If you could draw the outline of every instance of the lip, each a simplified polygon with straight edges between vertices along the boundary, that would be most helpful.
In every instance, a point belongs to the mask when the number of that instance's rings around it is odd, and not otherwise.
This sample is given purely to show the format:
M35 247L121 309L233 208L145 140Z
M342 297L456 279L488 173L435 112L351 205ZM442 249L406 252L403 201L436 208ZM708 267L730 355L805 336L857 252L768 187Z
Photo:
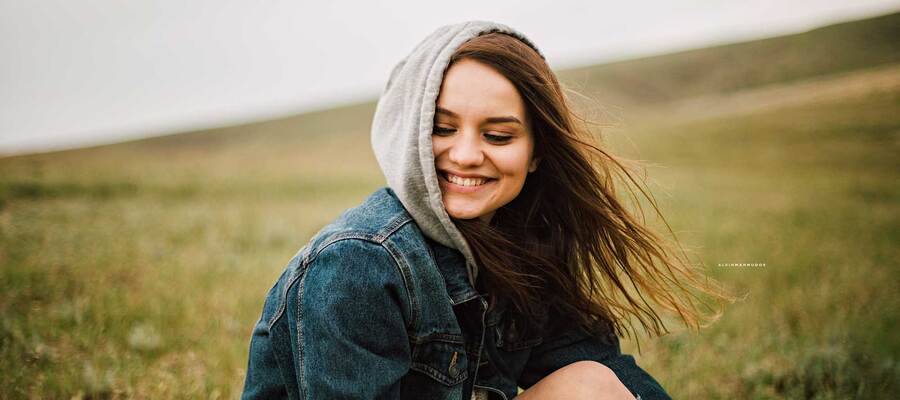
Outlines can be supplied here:
M470 174L462 173L450 170L443 169L439 169L437 170L439 174L450 174L464 178L477 178L494 179L487 176L476 174Z
M446 179L445 172L442 171L437 174L440 186L446 190L462 193L472 193L481 191L494 184L497 179L487 178L488 179L484 184L476 186L464 186L453 183ZM473 176L468 177L482 177L477 175ZM456 175L461 176L466 177L463 175Z

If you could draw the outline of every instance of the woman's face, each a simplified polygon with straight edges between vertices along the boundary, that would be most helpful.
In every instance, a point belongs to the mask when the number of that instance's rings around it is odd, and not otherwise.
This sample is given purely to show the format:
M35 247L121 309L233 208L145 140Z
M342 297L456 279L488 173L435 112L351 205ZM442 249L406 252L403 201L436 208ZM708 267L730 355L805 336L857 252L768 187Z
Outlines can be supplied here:
M434 158L444 206L450 216L459 219L480 218L489 222L497 209L513 200L521 191L528 173L536 168L537 162L532 160L533 140L523 100L512 83L502 75L486 65L474 60L464 59L454 63L445 73L438 98L432 137Z

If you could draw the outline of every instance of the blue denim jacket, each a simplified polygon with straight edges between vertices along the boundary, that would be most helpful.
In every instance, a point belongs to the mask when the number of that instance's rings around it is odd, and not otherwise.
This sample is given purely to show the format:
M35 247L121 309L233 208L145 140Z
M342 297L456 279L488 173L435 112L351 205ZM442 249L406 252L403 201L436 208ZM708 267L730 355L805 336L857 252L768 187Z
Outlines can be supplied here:
M463 257L459 252L424 237L391 189L383 188L321 230L291 260L266 297L260 318L252 331L243 398L338 399L468 399L475 387L489 392L494 399L510 399L516 396L518 387L527 388L554 371L578 360L593 360L608 366L635 396L644 400L669 398L665 390L628 355L621 353L617 336L594 338L571 322L549 314L542 330L523 336L503 318L505 301L488 311L486 300L468 283Z

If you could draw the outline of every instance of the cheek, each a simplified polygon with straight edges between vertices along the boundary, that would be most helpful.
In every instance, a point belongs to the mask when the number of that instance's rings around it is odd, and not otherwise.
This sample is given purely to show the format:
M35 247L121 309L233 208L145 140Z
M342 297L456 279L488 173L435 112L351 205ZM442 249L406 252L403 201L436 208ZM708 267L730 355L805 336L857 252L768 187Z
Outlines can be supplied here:
M511 151L507 151L496 154L494 158L496 167L503 175L508 177L523 178L527 174L527 170L529 158L529 148L526 146L521 146Z

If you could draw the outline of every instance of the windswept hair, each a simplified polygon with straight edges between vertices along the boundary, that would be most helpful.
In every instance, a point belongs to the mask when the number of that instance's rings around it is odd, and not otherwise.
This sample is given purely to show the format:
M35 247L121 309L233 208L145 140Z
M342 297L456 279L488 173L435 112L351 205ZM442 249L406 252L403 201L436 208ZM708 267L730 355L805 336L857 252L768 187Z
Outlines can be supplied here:
M613 155L599 145L584 120L576 115L554 73L536 51L513 36L501 33L488 33L474 38L461 45L451 57L450 65L464 59L475 60L493 68L513 83L524 101L534 140L534 156L541 159L536 171L529 174L521 192L513 201L499 209L489 224L477 219L453 219L470 246L479 265L478 291L487 293L492 301L499 297L509 300L515 314L526 325L550 310L571 317L591 332L624 336L634 333L633 319L637 320L651 336L670 332L654 309L661 308L679 317L686 326L698 328L721 317L721 309L704 316L700 308L711 310L701 296L732 302L736 299L691 262L643 181L636 179L641 163ZM648 200L673 238L668 240L646 226L635 188ZM640 220L626 209L616 191L616 183L624 183L640 211Z

